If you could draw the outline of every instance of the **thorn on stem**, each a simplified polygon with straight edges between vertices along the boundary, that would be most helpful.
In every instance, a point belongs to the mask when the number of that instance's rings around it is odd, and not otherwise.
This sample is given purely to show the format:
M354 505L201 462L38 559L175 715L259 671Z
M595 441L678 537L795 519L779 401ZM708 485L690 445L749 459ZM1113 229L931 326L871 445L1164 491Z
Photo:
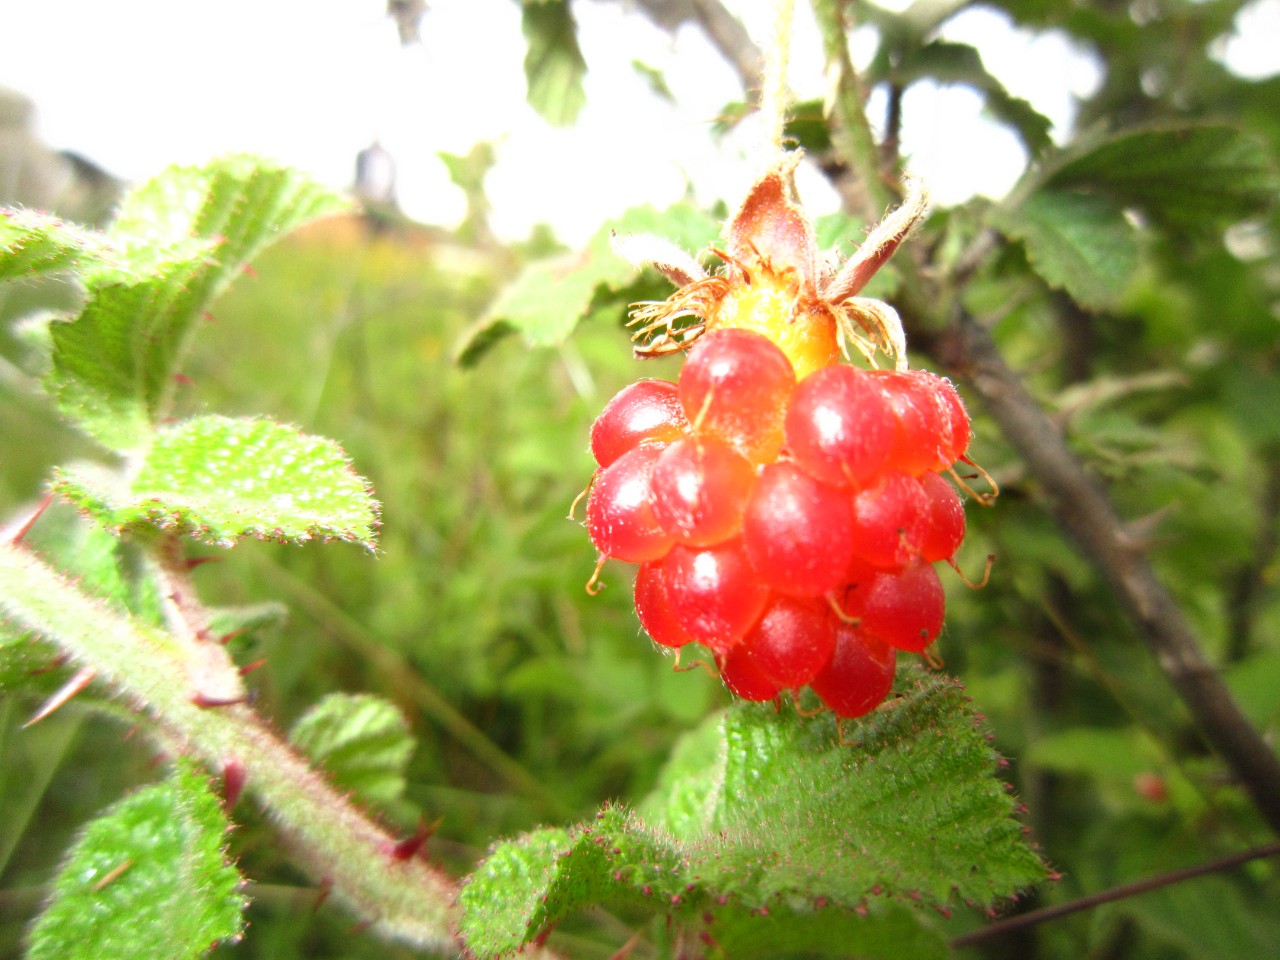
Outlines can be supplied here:
M236 705L247 702L248 697L244 695L232 697L219 697L208 694L198 690L192 695L191 702L200 708L211 708Z
M84 667L77 671L61 688L48 698L32 717L22 726L25 729L46 718L68 702L89 685L96 676L97 672L96 668L90 667Z
M321 879L317 892L316 898L312 905L312 914L318 912L320 908L329 897L333 888L333 883L332 878L326 876Z
M53 502L54 496L53 492L48 492L42 498L30 515L23 521L16 528L8 537L10 543L15 545L21 542L29 532L36 522L44 513Z
M414 834L395 843L391 849L390 854L391 858L396 861L406 861L418 854L443 821L443 817L438 819L429 825L424 818L420 816L418 826Z
M223 766L223 788L224 808L227 812L235 807L246 783L247 773L242 763L235 759L228 759Z

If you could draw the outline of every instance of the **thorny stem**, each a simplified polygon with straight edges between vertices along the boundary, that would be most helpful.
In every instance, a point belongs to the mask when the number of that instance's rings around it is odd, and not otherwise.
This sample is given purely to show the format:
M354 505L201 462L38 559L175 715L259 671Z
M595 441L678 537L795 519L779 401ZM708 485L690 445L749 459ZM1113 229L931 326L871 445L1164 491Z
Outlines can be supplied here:
M1280 841L1266 846L1238 852L1206 863L1153 876L1063 903L1022 914L994 923L954 938L951 942L952 949L967 947L1070 914L1165 887L1201 876L1230 869L1251 861L1280 855Z
M100 678L151 717L159 740L202 758L215 771L236 765L244 772L245 784L262 802L313 876L329 881L334 894L383 936L438 950L458 949L451 929L454 882L419 857L394 858L395 838L350 802L281 739L245 703L205 709L194 702L187 674L185 643L81 592L74 583L17 544L0 544L0 618L46 637L81 665L96 668Z
M199 703L224 705L245 700L246 693L241 676L227 650L218 640L210 635L208 614L198 598L180 538L166 533L152 552L152 563L160 590L162 606L171 637L180 645L193 698Z

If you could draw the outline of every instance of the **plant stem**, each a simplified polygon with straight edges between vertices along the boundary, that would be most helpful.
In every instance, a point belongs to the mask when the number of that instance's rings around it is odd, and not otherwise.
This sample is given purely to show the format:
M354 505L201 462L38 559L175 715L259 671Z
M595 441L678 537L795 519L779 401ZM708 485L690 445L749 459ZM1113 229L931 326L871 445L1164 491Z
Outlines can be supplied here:
M1280 834L1280 760L1241 710L1205 654L1179 608L1138 546L1131 542L1103 487L1067 446L1066 440L1005 360L985 327L957 305L950 330L934 339L930 352L975 388L1006 436L1050 497L1049 509L1059 524L1092 563L1136 625L1157 662L1187 706L1204 737L1226 760L1271 828Z
M775 0L775 27L768 46L764 86L761 93L760 109L766 125L766 141L770 154L781 153L788 95L787 78L795 0Z
M457 950L450 924L455 887L448 877L419 858L398 859L393 855L396 839L357 808L279 738L249 706L240 704L206 709L195 704L182 653L170 636L81 592L75 584L20 546L0 542L0 615L23 628L40 633L76 661L97 669L99 678L124 695L154 720L161 738L200 757L216 770L239 764L247 787L259 797L314 877L381 934L419 947Z
M951 942L952 949L967 947L1070 914L1158 889L1211 873L1220 872L1254 860L1280 855L1280 841L1269 845L1239 852L1206 863L1153 876L1063 903L1022 914L997 922L954 938Z
M957 288L999 245L993 231L985 230L950 279L928 279L909 254L896 261L904 279L898 306L918 338L928 338L931 353L978 392L1003 432L1050 496L1050 512L1108 584L1192 715L1203 736L1225 759L1270 827L1280 834L1280 759L1250 723L1207 658L1191 628L1145 556L1127 537L1124 527L1101 484L1072 453L1062 435L1005 360L986 328L961 305ZM839 0L813 0L829 58L840 65L838 116L851 135L836 144L844 150L850 166L862 177L873 202L888 189L879 176L880 160L848 57ZM1016 204L1033 188L1043 172L1026 175L1006 203Z
M832 126L832 138L837 150L847 158L859 179L862 196L860 207L849 212L859 213L873 224L896 199L893 191L884 180L879 163L879 151L864 108L865 97L857 74L849 56L846 25L839 0L813 0L813 9L821 32L828 71L834 72L831 107L835 122Z
M254 569L271 582L272 587L285 592L290 600L313 617L317 624L373 666L389 688L420 709L510 785L535 803L541 815L561 820L573 817L577 812L495 743L478 727L455 707L398 652L368 636L364 628L322 593L275 563L254 559Z

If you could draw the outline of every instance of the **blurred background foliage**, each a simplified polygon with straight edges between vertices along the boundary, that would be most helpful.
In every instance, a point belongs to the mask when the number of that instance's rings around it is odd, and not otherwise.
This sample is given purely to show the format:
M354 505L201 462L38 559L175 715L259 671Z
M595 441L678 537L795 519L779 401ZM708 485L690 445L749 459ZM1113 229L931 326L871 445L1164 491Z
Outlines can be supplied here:
M674 740L727 696L702 670L676 673L641 634L630 608L630 571L610 565L600 597L585 594L595 555L567 508L592 473L586 431L607 397L637 375L674 377L667 360L635 365L617 311L602 313L558 347L530 349L508 336L469 369L454 363L455 347L522 265L558 249L547 235L504 248L484 226L483 153L448 159L474 202L461 234L409 223L389 211L324 220L279 243L217 304L190 359L184 409L268 414L340 440L383 502L380 548L247 545L200 569L200 585L211 604L282 603L281 617L234 640L240 662L267 661L251 678L261 709L284 728L327 691L377 692L402 708L418 740L404 800L385 813L408 832L421 812L434 822L433 855L463 873L497 836L582 817L607 798L639 799L653 782ZM1276 549L1280 506L1280 213L1274 204L1221 225L1139 223L1140 255L1119 299L1104 310L1086 309L1038 280L1019 244L1004 245L972 280L964 298L1109 491L1250 719L1273 744L1280 726L1280 600ZM1268 831L1210 750L1105 585L1046 513L1042 488L975 402L975 457L1002 483L995 509L969 508L970 533L958 563L976 577L988 552L997 558L989 586L974 592L952 577L941 654L989 720L1037 841L1063 877L1019 906L1050 904L1266 842ZM1063 31L1098 57L1104 80L1080 109L1078 127L1120 129L1148 120L1228 119L1280 156L1280 77L1250 80L1229 73L1215 52L1244 4L1235 0L1076 3L1006 0L996 5L1025 28ZM22 731L39 695L8 676L0 708L0 955L12 955L71 830L132 785L151 778L152 750L125 728L72 708ZM983 947L984 955L1032 958L1215 958L1269 954L1280 941L1280 881L1271 860L1066 918ZM52 466L86 454L87 444L59 424L36 390L18 316L71 303L75 292L47 284L0 291L0 517L33 505ZM348 931L341 913L310 910L314 898L244 806L234 846L255 886L251 937L233 953L250 958L407 956ZM922 51L946 16L966 4L918 5L900 16L869 7L882 47L864 83L898 92L942 69ZM918 242L940 263L971 235L989 200L935 213ZM81 173L56 205L67 217L100 222L115 185L101 173ZM25 150L25 169L62 172L70 161L20 140L21 102L6 108L5 160ZM576 943L584 956L607 956L623 939L607 917L588 922ZM33 181L8 180L2 201L50 205ZM981 76L950 73L947 82L982 84ZM42 537L69 520L55 511Z

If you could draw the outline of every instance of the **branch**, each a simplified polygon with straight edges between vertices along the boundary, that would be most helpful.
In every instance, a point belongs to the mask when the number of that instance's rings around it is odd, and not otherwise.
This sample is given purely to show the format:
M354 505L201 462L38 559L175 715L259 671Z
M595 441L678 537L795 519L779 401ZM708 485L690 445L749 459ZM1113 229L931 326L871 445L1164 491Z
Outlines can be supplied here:
M1050 495L1053 517L1102 575L1190 711L1203 736L1225 759L1270 827L1280 833L1280 760L1244 715L1209 662L1181 612L1139 549L1126 539L1124 527L1099 482L1072 453L1060 433L1003 358L987 331L959 305L959 288L1000 245L994 229L983 230L961 257L947 284L928 280L910 256L899 261L904 283L899 295L902 314L916 320L916 337L929 343L928 351L976 389L1009 440ZM837 123L832 136L848 163L822 166L829 173L853 169L866 189L860 197L841 186L841 177L832 177L848 211L877 218L892 196L881 176L880 152L872 136L847 48L846 28L839 0L812 0L828 59L839 73L836 91ZM1028 176L1015 190L1015 195L1030 189L1034 178ZM951 313L950 327L939 331L937 320Z
M1208 660L1185 618L1139 548L1126 538L1124 527L1099 482L1070 451L1064 438L1001 355L986 329L962 308L958 288L999 245L995 233L988 228L967 250L947 286L944 279L927 277L908 256L899 262L904 282L898 296L902 316L916 319L916 337L932 340L931 353L978 391L1009 441L1050 496L1050 512L1107 582L1191 713L1201 733L1228 763L1271 828L1280 834L1280 759L1247 719ZM849 60L839 0L813 0L828 57L839 65L838 119L848 125L851 136L834 141L846 151L850 166L863 178L873 202L888 188L880 179L880 153L872 137ZM1032 188L1036 177L1028 176L1015 189L1015 197Z
M742 88L749 95L764 88L764 58L741 23L717 0L636 0L636 5L642 9L651 21L672 32L685 21L695 21L709 40L738 74Z
M395 857L396 839L357 808L278 737L252 709L242 704L206 709L194 703L182 646L166 633L141 622L80 591L76 585L18 545L0 541L0 616L53 642L77 662L96 669L98 677L146 711L156 721L162 741L180 745L218 771L238 764L247 787L258 796L313 874L382 935L422 947L458 949L450 928L455 887L446 875L417 857Z
M951 948L957 949L973 945L1077 912L1158 889L1211 873L1220 872L1254 860L1280 855L1280 841L1269 845L1235 853L1206 863L1157 875L1064 903L1018 915L956 937L951 942Z
M1061 432L1032 397L1018 375L1009 368L987 330L957 304L949 330L931 338L930 352L975 388L1004 433L1050 498L1049 511L1101 574L1190 711L1199 730L1228 763L1271 828L1280 834L1280 760L1245 716L1205 654L1178 607L1139 547L1128 539L1123 525L1099 482L1070 451Z

